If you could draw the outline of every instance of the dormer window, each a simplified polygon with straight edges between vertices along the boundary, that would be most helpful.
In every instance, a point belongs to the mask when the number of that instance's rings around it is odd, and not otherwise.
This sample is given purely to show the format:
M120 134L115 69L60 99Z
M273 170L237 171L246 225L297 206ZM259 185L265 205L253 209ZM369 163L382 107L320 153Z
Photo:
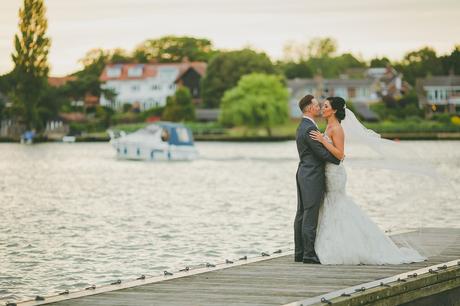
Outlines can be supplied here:
M115 67L109 67L107 70L107 75L109 78L113 78L120 77L121 73L121 67L117 67L119 66Z
M135 66L128 69L128 77L141 77L143 73L143 66Z

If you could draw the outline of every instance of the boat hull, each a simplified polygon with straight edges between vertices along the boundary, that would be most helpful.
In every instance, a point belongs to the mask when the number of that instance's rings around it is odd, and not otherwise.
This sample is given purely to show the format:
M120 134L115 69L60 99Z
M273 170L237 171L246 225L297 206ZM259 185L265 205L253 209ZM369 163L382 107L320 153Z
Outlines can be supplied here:
M161 146L135 145L115 143L113 145L116 150L117 154L117 158L121 159L132 160L159 161L182 160L193 160L198 157L198 153L194 146L187 146L167 145Z

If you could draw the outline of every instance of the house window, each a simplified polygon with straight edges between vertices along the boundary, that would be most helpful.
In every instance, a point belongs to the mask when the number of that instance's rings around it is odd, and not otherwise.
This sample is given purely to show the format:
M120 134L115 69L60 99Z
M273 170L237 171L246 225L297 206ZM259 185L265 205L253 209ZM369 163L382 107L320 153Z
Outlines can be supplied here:
M175 89L175 85L174 84L170 84L169 87L170 90L174 90Z
M161 85L157 84L153 84L152 86L152 90L161 90L162 89Z
M134 66L136 67L131 67L128 71L128 76L131 77L138 77L142 76L143 72L143 66Z
M108 68L107 72L107 76L110 78L115 78L120 76L121 74L121 67L111 67L109 68Z
M132 91L135 92L140 90L140 89L139 85L133 85L131 88Z

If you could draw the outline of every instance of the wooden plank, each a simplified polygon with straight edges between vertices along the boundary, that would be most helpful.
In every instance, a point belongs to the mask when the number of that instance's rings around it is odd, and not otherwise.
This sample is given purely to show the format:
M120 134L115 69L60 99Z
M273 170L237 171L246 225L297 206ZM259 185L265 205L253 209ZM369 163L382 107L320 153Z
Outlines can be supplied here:
M407 233L395 235L395 241L399 237L407 238L416 237L427 246L437 248L445 248L441 253L430 258L427 262L401 265L371 266L345 266L307 265L294 262L292 254L286 255L276 255L233 265L222 267L210 268L209 272L197 274L193 271L183 273L184 277L164 279L160 277L158 282L146 284L146 280L103 288L106 292L89 296L85 296L88 292L71 293L68 297L80 296L79 298L60 301L52 304L57 306L82 305L204 305L280 305L315 297L345 288L390 277L399 274L454 260L460 258L460 243L452 243L456 240L460 242L460 229L442 229L430 228L423 230L421 236L417 233ZM43 302L35 302L31 301L17 304L23 306L47 304L54 299L48 299ZM92 293L99 293L98 289ZM123 287L133 285L129 288Z

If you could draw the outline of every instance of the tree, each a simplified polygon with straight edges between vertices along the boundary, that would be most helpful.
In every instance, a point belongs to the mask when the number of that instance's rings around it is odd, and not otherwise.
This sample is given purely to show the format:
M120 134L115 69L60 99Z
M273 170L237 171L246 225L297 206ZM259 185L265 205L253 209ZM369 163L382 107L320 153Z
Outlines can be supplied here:
M250 49L244 49L242 50L218 53L209 63L205 77L202 80L202 97L207 108L212 108L219 107L221 99L225 91L236 86L242 76L248 74L255 72L270 74L275 74L276 72L273 64L265 53L258 53Z
M263 127L267 130L268 136L272 135L272 127L277 124L281 124L287 121L288 117L288 91L282 82L279 76L256 73L243 76L236 87L225 92L222 102L222 111L220 121L226 125L245 125L255 127Z
M150 61L161 62L181 62L187 59L191 61L203 61L207 62L216 52L213 48L211 41L207 39L182 36L165 36L158 39L153 39L147 40L135 49L133 56L138 62L145 63Z
M19 32L15 37L15 52L11 55L15 65L13 73L16 82L16 86L13 93L13 100L15 113L20 116L28 129L35 129L39 130L43 127L43 123L39 115L39 109L43 96L47 89L47 79L49 68L47 59L51 43L46 34L47 27L46 10L43 0L24 0L23 6L19 11Z
M162 119L165 120L177 122L180 121L191 121L195 119L195 110L194 106L192 102L192 97L187 87L181 87L176 90L175 95L167 98L167 103L162 115Z
M127 51L121 48L117 48L109 52L109 62L115 64L128 63L133 61L133 57L129 55Z
M443 66L443 70L444 74L449 74L453 73L456 75L460 75L460 45L456 45L450 55L443 56L440 58Z
M286 77L286 78L290 79L299 78L309 78L313 77L313 72L310 66L307 61L306 61L301 60L303 61L301 61L297 63L292 61L284 63L279 64L280 68Z
M287 41L283 47L283 57L285 62L294 62L292 63L304 62L309 58L308 49L308 44L299 43L295 41Z
M391 62L387 57L377 58L378 57L374 58L370 61L370 67L373 68L377 68L386 67L389 65L391 65Z
M99 48L97 49L93 49L87 52L83 58L78 61L83 65L83 69L73 74L77 79L68 82L60 89L66 97L70 97L74 100L83 100L87 94L89 94L100 97L102 93L108 100L113 100L116 95L113 90L101 88L101 83L99 78L106 65L111 62L124 62L129 61L130 58L123 49L105 50Z
M359 59L350 53L346 53L339 55L335 55L337 51L337 42L332 38L315 38L306 44L291 42L285 45L284 50L285 63L279 65L288 79L297 78L309 78L316 74L319 74L327 78L335 78L346 72L350 68L363 68L367 66L363 60Z
M429 47L425 47L418 50L407 53L404 58L402 62L394 66L397 70L402 72L405 78L411 85L415 85L416 78L425 77L428 75L439 75L443 74L442 64L441 60L437 56L435 50Z
M335 39L328 37L324 38L316 37L318 38L313 38L310 42L307 47L308 53L310 58L321 58L330 57L336 53L338 46L337 47L337 42Z

